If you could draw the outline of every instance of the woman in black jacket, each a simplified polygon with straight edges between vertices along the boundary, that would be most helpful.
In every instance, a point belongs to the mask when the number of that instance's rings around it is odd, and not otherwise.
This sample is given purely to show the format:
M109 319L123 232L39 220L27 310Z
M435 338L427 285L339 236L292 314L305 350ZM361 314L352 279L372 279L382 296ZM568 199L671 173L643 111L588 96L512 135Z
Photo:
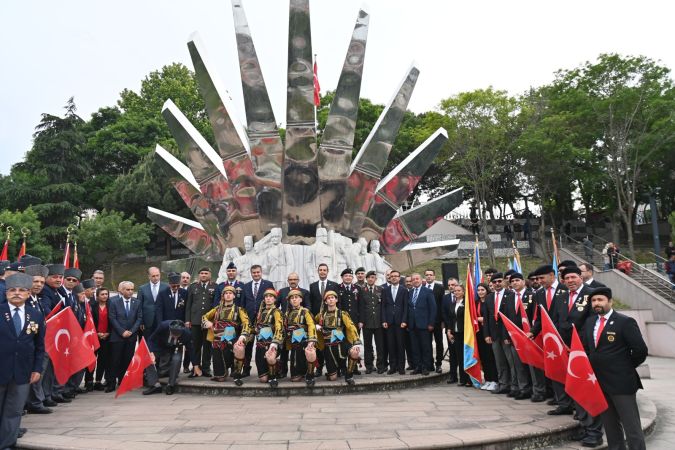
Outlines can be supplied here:
M454 287L454 298L458 300L454 303L445 300L442 306L443 312L443 318L446 328L446 332L448 339L454 346L456 354L458 357L459 379L458 386L467 386L471 387L472 385L468 376L463 369L464 363L464 304L464 288L461 284Z

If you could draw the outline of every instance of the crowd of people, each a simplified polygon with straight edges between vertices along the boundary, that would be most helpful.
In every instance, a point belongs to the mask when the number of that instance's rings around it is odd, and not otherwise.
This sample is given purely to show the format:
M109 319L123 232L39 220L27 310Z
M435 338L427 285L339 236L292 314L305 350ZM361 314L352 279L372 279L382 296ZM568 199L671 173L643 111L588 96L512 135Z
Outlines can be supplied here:
M630 448L645 448L634 394L641 385L635 368L645 360L648 351L634 320L612 309L612 291L593 279L593 265L564 261L557 267L545 264L526 276L513 270L503 273L489 268L476 288L475 313L479 326L476 338L483 373L481 379L472 379L464 370L464 314L468 314L464 286L455 278L446 279L447 291L436 279L435 270L409 274L388 270L385 284L376 284L377 273L359 268L342 270L340 283L329 280L327 264L317 266L318 279L303 290L297 273L288 274L288 286L277 292L256 264L250 268L251 282L240 283L233 262L227 268L227 280L216 284L208 267L201 268L194 283L188 273L169 273L165 282L158 267L148 268L148 282L137 289L131 281L120 282L114 295L105 285L105 274L98 270L85 280L80 270L57 264L43 265L39 259L26 254L16 263L0 262L0 312L8 325L0 330L0 397L2 404L0 423L0 448L12 447L25 430L19 427L22 410L32 414L50 414L59 403L71 403L78 395L93 391L114 392L122 381L141 337L145 339L154 361L145 371L145 396L158 393L174 394L181 370L190 378L204 377L221 384L231 379L236 386L242 386L255 365L258 380L274 389L284 377L312 388L320 376L333 383L340 378L352 386L358 376L374 373L396 376L442 373L446 355L450 363L447 382L533 402L549 402L551 415L573 414L582 427L577 439L585 446L601 445L603 424L611 449L624 444L624 431ZM610 407L599 417L592 417L566 394L563 384L547 379L542 371L523 363L502 320L505 316L534 339L542 332L540 307L546 310L566 345L570 344L573 325L582 337L596 376ZM44 351L45 317L57 306L71 308L82 329L90 313L100 342L95 369L82 369L62 385L56 382L53 364ZM158 378L168 376L168 381L163 388Z

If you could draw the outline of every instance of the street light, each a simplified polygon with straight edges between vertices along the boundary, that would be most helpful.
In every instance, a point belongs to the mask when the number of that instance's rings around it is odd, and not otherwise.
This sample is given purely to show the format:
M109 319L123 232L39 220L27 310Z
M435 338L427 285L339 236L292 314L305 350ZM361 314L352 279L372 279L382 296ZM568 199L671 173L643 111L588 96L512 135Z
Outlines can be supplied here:
M656 196L661 188L655 188L655 190L649 193L650 208L651 212L652 230L653 236L654 254L659 255L661 246L660 244L660 240L658 224L658 214L656 200ZM661 272L661 266L657 255L656 260L656 264L657 272Z
M525 194L527 195L524 195L525 207L526 225L528 233L528 241L530 257L531 256L535 253L533 253L533 248L532 231L530 221L530 213L528 203L528 199L529 195Z

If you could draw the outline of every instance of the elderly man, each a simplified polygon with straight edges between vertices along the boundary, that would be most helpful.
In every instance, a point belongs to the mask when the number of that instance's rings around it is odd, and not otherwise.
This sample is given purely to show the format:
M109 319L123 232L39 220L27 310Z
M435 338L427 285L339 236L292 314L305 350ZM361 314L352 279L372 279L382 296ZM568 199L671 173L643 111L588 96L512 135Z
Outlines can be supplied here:
M29 299L34 277L21 273L8 276L5 281L6 291L5 295L7 302L0 304L0 316L9 318L0 324L0 390L0 448L4 449L14 447L21 433L20 425L22 413L30 388L30 384L39 382L40 374L43 369L45 325L44 317L39 310L25 303Z
M110 338L112 369L113 373L104 392L114 392L117 383L121 383L126 370L134 355L136 341L135 337L142 323L142 310L140 302L133 296L134 284L129 281L122 281L118 287L118 295L110 299L109 314L109 320L111 327L111 334Z

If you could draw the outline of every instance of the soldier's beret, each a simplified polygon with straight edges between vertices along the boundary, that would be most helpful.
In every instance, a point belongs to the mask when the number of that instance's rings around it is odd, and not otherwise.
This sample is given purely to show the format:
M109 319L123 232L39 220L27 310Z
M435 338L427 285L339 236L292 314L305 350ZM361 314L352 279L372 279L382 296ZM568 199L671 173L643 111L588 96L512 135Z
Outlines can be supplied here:
M63 274L65 279L66 278L71 277L75 278L80 281L82 274L81 270L80 270L76 268L69 268L65 270Z
M43 261L39 258L28 254L24 254L19 260L19 261L23 266L24 268L27 267L35 265L41 265Z
M3 275L5 271L6 267L11 263L7 260L0 260L0 275Z
M352 269L348 268L344 269L341 273L341 276L343 276L347 274L352 274L353 276L353 272Z
M538 267L536 270L536 274L539 276L551 273L555 273L555 270L552 265L548 264L547 265L543 265Z
M5 282L7 290L15 288L22 289L30 290L32 286L33 281L33 277L29 275L22 273L18 273L10 276L6 278Z
M594 296L598 295L602 295L610 299L612 298L612 292L610 288L608 287L599 287L592 290L589 296L591 300Z
M25 268L25 272L27 275L34 276L38 276L46 278L49 272L47 267L42 265L33 265Z
M48 269L48 275L64 275L65 267L63 264L49 264L46 266Z
M278 295L276 290L272 288L269 288L264 291L264 297L270 295L275 297L275 299Z
M372 275L377 275L375 271L371 270L372 271L368 271L366 275L366 278L371 276Z
M170 332L176 334L180 334L185 329L185 325L183 321L179 320L174 320L170 322L169 327Z
M365 268L364 267L360 267L356 269L355 272L355 273L364 272L365 272Z
M536 270L531 272L527 275L528 280L529 279L534 278L534 277L538 276L536 272Z
M175 272L172 272L168 274L168 282L171 284L179 284L181 280L181 276L180 274Z
M12 271L17 272L25 270L23 264L17 261L18 262L13 262L8 265L5 270L8 271Z
M237 269L236 265L232 262L231 262L227 265L226 269Z
M566 266L565 268L561 273L564 278L566 275L574 273L574 274L581 275L581 270L576 266Z
M327 290L324 294L324 300L329 296L334 296L332 297L338 298L337 293L335 291L331 290Z
M223 293L228 291L233 293L236 294L236 290L233 286L229 285L228 285L224 287L222 293L223 291Z
M84 288L81 283L74 286L72 290L73 294L79 294L84 292Z
M484 271L485 274L492 274L497 273L497 270L493 268L489 268Z
M495 272L497 273L493 273L493 275L491 277L491 281L494 280L499 279L503 279L504 277L504 275L500 272Z
M510 276L510 280L519 279L524 279L524 278L522 274L517 272L515 272Z
M509 277L515 273L516 273L516 271L512 269L510 269L504 273L504 277Z
M577 265L575 261L569 260L563 260L565 261L561 261L558 265L558 269L560 269L562 267L576 267Z
M209 272L210 274L211 270L209 267L205 266L201 268L200 267L199 272Z
M286 297L289 298L293 296L300 296L302 299L303 295L302 292L298 289L291 289Z
M96 286L96 284L94 280L92 279L89 279L82 281L81 284L84 289L88 289L95 288Z

